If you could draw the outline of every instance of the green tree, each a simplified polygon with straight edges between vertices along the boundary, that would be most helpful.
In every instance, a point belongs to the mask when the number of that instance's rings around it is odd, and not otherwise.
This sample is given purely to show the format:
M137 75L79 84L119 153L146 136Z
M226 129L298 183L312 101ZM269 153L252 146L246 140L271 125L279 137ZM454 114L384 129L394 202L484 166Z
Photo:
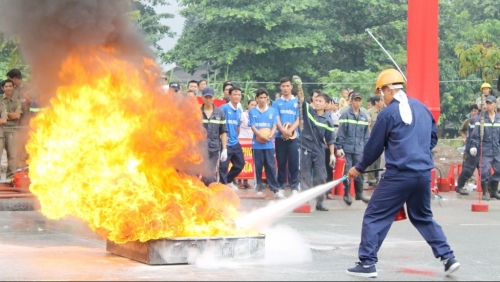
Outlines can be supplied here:
M340 89L349 87L353 88L363 96L363 100L366 101L370 97L374 95L373 91L375 86L375 82L378 75L378 72L372 72L368 70L360 71L353 71L347 72L336 69L330 71L328 75L320 78L319 82L323 84L323 91L331 96L340 97Z
M455 51L460 60L459 76L465 77L471 74L480 73L484 81L490 82L500 74L500 47L495 42L500 36L500 21L495 19L487 19L484 23L477 25L473 31L472 35L476 42L468 48L468 43L459 43L456 48Z
M318 17L325 21L327 36L330 41L333 51L322 56L317 56L317 63L322 69L323 74L332 69L338 69L344 71L362 71L366 69L377 72L386 66L393 64L376 42L367 34L366 29L370 30L391 54L404 71L406 66L407 10L408 0L359 0L355 1L335 0L327 0L324 9L318 12Z
M369 67L373 72L390 62L364 30L368 28L372 29L392 52L396 59L404 68L406 51L406 20L407 0L360 0L356 1L334 0L315 0L237 1L224 0L218 1L184 0L180 2L187 7L180 13L187 18L183 33L176 46L166 57L166 62L175 62L190 72L204 64L209 64L215 71L229 68L232 77L243 80L274 81L285 75L300 74L304 81L316 81L319 77L327 75L332 68L343 70L363 70Z
M28 73L28 66L25 65L22 59L19 47L19 39L15 36L9 39L5 37L3 33L0 33L0 75L3 79L4 75L12 68L16 68L20 69L24 73Z
M164 13L156 14L154 7L156 6L169 5L165 0L133 0L131 11L128 17L135 21L138 27L144 32L146 40L156 51L157 55L161 57L163 50L158 42L166 36L171 37L175 36L170 27L161 23L162 19L174 18L174 15L169 13Z
M495 23L489 23L491 18L499 17L500 13L500 8L497 2L488 0L481 1L471 0L444 0L440 2L439 60L440 74L441 111L440 124L442 129L444 126L458 128L469 112L469 107L479 95L479 87L481 83L481 72L478 68L476 71L466 71L463 67L462 58L462 51L469 49L479 42L483 42L483 39L488 37L487 34L491 33L492 38L498 38L498 33L500 29L494 28Z
M309 1L298 0L256 1L228 0L214 1L184 0L180 2L187 7L180 13L190 21L175 47L166 57L166 61L179 63L185 70L191 71L204 64L209 64L215 70L225 70L228 66L232 76L242 80L250 80L267 81L271 79L275 80L282 76L300 73L303 78L310 81L318 77L319 73L316 69L315 61L310 59L318 54L331 52L332 48L326 34L324 21L314 15L326 5L326 1L313 0Z

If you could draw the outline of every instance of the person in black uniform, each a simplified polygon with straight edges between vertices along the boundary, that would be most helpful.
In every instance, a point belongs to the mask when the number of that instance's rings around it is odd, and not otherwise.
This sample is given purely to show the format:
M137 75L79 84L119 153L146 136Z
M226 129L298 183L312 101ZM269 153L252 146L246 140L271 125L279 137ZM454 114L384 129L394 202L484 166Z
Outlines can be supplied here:
M223 111L213 105L213 99L215 95L214 89L210 87L204 87L202 94L204 103L201 107L201 111L203 116L203 126L207 132L207 136L209 164L209 174L203 176L203 181L207 186L216 181L217 165L217 161L224 162L227 158L227 140L228 142L227 134L226 119Z
M298 98L302 101L303 125L302 136L300 150L300 184L302 189L306 190L318 185L326 183L327 175L326 169L324 161L325 157L325 150L328 145L330 153L330 161L329 165L334 167L336 159L334 151L335 134L333 121L324 110L330 101L330 98L325 93L318 93L314 99L314 108L301 97L301 91L298 91ZM329 211L323 204L324 195L317 196L316 210L321 211ZM301 84L301 79L295 75L293 79L295 84Z

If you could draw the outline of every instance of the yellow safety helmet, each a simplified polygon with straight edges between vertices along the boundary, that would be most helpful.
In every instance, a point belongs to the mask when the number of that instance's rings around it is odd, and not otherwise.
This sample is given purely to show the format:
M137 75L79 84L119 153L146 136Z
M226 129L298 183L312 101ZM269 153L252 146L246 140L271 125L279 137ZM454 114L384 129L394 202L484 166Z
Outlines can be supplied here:
M492 88L490 84L488 83L483 83L481 86L480 90L482 91L484 87L485 88L490 88L491 89Z
M379 74L379 75L376 82L376 87L374 91L375 95L380 93L380 88L381 88L386 85L397 84L404 84L405 80L401 73L398 70L394 69L387 69L383 71Z

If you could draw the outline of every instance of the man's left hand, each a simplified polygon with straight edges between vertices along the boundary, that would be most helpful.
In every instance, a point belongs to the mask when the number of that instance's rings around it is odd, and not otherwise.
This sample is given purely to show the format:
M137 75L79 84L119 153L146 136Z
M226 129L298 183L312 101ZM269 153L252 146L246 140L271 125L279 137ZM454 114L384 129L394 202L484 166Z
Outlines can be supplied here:
M357 171L355 167L353 167L348 171L347 176L350 178L356 178L360 176L362 174L358 171Z
M335 168L336 161L336 157L335 154L330 154L330 161L329 163L330 167Z
M220 162L224 162L226 161L228 156L227 153L227 149L223 149L220 155Z

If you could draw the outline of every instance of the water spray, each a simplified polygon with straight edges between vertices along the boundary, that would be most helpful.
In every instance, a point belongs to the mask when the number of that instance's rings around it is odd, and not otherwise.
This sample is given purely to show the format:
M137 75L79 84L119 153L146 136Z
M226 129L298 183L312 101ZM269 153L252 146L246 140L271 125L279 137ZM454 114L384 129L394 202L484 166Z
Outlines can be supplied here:
M253 231L261 229L267 226L282 216L300 206L304 203L321 195L330 190L335 186L347 179L347 176L344 176L339 179L315 187L304 191L298 194L286 199L270 205L266 207L258 209L248 214L241 217L235 221L237 228L246 231Z

